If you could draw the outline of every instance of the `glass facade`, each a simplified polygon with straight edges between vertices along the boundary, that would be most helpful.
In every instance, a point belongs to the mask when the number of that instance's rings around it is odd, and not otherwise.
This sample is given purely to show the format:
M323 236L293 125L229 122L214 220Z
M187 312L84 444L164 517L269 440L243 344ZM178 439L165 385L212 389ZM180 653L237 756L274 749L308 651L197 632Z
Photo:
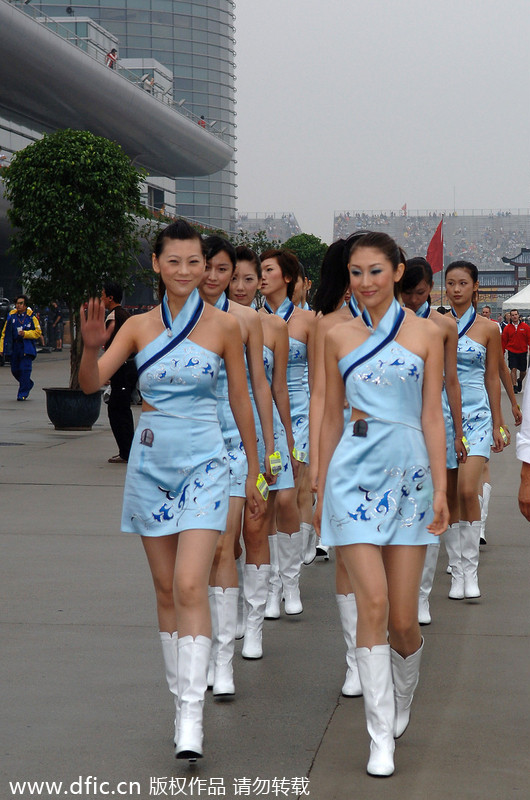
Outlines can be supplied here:
M235 142L235 21L233 0L117 0L56 0L52 3L33 1L32 6L53 17L64 17L66 8L72 8L71 16L89 17L118 38L118 57L126 59L156 59L173 73L173 99L199 117L204 117L204 124L219 132L233 146ZM227 168L209 177L179 179L175 181L176 195L165 187L165 202L168 212L180 214L208 225L228 231L234 230L236 221L236 173L234 160ZM154 179L152 184L158 186L162 183Z

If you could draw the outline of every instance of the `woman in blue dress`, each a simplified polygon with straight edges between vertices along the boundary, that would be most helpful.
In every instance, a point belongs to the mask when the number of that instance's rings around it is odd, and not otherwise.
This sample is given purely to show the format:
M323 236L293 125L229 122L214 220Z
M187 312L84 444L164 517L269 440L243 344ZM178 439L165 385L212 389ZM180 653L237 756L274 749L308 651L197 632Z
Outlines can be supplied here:
M450 314L443 315L431 307L430 297L433 287L433 275L431 265L422 256L407 260L402 283L401 294L404 305L420 317L432 320L439 328L442 334L444 346L444 382L442 394L442 405L446 436L447 495L449 510L457 509L457 495L458 465L466 461L467 455L463 440L461 393L457 370L457 354L458 334L456 322ZM431 616L429 599L433 584L441 542L437 541L427 546L425 562L420 587L418 607L418 619L421 625L431 624ZM456 520L450 519L450 524Z
M315 318L313 312L302 310L294 305L291 300L300 271L297 257L289 250L271 249L261 255L262 276L261 293L266 299L264 308L267 313L278 315L287 322L289 337L289 355L287 369L287 381L290 402L292 431L295 444L293 453L299 464L296 478L297 502L300 522L298 529L291 531L278 531L277 537L280 570L286 614L300 614L303 610L299 587L300 572L312 523L312 507L309 490L309 397L304 381L306 364L308 368L309 389L312 387Z
M225 446L217 417L216 383L221 361L225 362L234 414L246 449L249 471L246 486L247 499L255 515L263 512L261 499L255 485L259 469L251 404L248 394L238 323L202 301L197 290L206 270L202 239L187 222L179 220L160 232L154 248L153 269L159 275L161 304L147 313L128 318L101 359L97 359L112 330L105 330L104 307L98 298L89 300L87 314L81 313L84 348L79 377L81 386L86 393L93 393L111 377L133 351L137 353L136 359L143 402L139 423L135 433L125 483L122 530L141 535L155 587L160 634L168 684L175 699L175 754L179 759L202 757L202 714L211 644L211 630L208 597L208 578L220 533L225 528L229 496L229 470Z
M243 528L243 536L245 544L244 589L248 613L242 654L244 658L256 658L262 656L262 627L265 616L270 619L280 617L281 581L279 576L276 528L276 520L280 530L298 530L298 518L293 470L298 465L292 454L294 443L291 427L290 409L286 375L289 346L288 325L279 316L261 311L255 315L261 324L263 332L263 362L273 398L273 409L275 449L280 455L281 462L275 482L270 488L265 518L253 521L245 513ZM261 266L259 258L252 250L244 246L236 248L237 262L230 286L230 299L248 308L252 307L261 284Z
M218 544L211 573L209 594L212 617L213 639L211 666L209 680L214 695L233 695L235 691L232 663L237 632L238 600L244 589L239 587L239 579L234 551L241 532L241 523L245 502L245 482L247 467L245 452L231 406L227 390L226 372L221 368L217 394L219 419L228 453L231 473L229 510L225 534ZM235 248L223 237L211 235L205 241L207 263L205 275L198 291L206 302L219 308L237 320L240 332L240 348L245 351L248 387L257 423L255 428L260 470L269 482L273 481L270 465L270 457L274 451L274 440L271 391L266 378L262 356L263 346L262 328L255 311L233 302L226 295L236 264ZM265 565L260 578L264 577L267 570Z
M499 333L489 320L477 314L473 302L479 286L477 266L467 261L456 261L447 266L445 280L447 294L458 329L457 369L462 393L462 418L464 434L467 440L468 454L466 463L460 465L458 472L458 507L452 510L452 523L444 537L451 570L451 586L448 596L453 599L474 598L480 597L478 573L481 515L479 498L483 468L490 455L490 450L501 452L504 446L501 430L499 363L501 355Z
M443 363L442 338L435 324L402 310L394 295L404 270L404 256L393 240L384 233L369 233L355 238L347 253L352 290L363 306L362 315L327 332L325 343L326 397L320 436L317 522L321 519L322 543L338 547L355 593L358 614L356 655L371 743L367 772L377 776L391 775L394 770L394 737L400 737L408 725L413 694L418 681L423 644L417 618L418 594L426 546L447 528L445 441L441 403ZM351 407L351 421L344 427L344 392Z

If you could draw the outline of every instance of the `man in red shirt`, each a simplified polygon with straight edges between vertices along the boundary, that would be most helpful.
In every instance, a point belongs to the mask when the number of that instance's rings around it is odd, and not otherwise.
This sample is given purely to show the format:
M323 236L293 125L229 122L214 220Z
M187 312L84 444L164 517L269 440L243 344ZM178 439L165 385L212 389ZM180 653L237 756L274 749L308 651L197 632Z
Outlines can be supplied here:
M527 357L530 340L530 327L524 322L520 321L518 311L514 309L510 311L510 323L506 325L502 332L502 338L503 352L508 350L508 365L511 371L512 381L515 393L520 392L522 388L522 383L526 374L527 368ZM519 372L519 378L517 378L517 372Z

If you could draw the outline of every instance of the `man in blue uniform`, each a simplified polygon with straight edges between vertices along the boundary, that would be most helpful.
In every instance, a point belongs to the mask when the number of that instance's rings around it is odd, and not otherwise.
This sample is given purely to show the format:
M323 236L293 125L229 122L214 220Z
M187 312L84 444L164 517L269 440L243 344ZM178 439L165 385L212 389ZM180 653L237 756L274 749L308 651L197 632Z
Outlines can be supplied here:
M28 299L24 294L16 297L15 309L11 311L4 326L0 340L0 351L10 358L11 372L19 384L17 396L17 401L25 401L34 385L31 379L32 364L36 354L36 344L42 335L40 325L36 316L28 306Z

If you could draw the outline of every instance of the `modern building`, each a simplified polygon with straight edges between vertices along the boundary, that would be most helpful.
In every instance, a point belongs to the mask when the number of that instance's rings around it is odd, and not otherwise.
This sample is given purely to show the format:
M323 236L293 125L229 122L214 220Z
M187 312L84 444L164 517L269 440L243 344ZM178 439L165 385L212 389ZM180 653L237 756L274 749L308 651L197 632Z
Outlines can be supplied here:
M13 154L42 135L61 128L85 129L117 141L135 164L146 169L150 177L146 192L146 202L155 208L171 210L165 187L176 182L164 176L182 176L183 180L197 180L197 176L217 175L231 163L234 153L230 137L213 125L198 125L199 118L182 103L175 101L173 73L158 57L134 57L110 70L105 62L108 50L119 46L119 38L85 14L79 13L71 6L53 7L54 18L47 17L44 8L25 3L0 0L0 166L0 289L9 297L20 290L19 277L8 255L9 231L6 202L2 197L1 170L8 165Z
M155 59L173 75L173 98L183 111L188 110L208 130L222 134L223 139L234 148L235 141L235 17L233 0L78 0L55 0L48 2L31 1L32 7L52 17L88 17L117 38L118 67L122 59ZM166 212L184 216L226 231L234 231L236 219L236 163L233 159L227 167L211 175L179 177L175 182L175 174L168 174L169 180L153 180L148 182L152 188L149 199L158 210L164 204ZM154 125L153 139L158 135Z

